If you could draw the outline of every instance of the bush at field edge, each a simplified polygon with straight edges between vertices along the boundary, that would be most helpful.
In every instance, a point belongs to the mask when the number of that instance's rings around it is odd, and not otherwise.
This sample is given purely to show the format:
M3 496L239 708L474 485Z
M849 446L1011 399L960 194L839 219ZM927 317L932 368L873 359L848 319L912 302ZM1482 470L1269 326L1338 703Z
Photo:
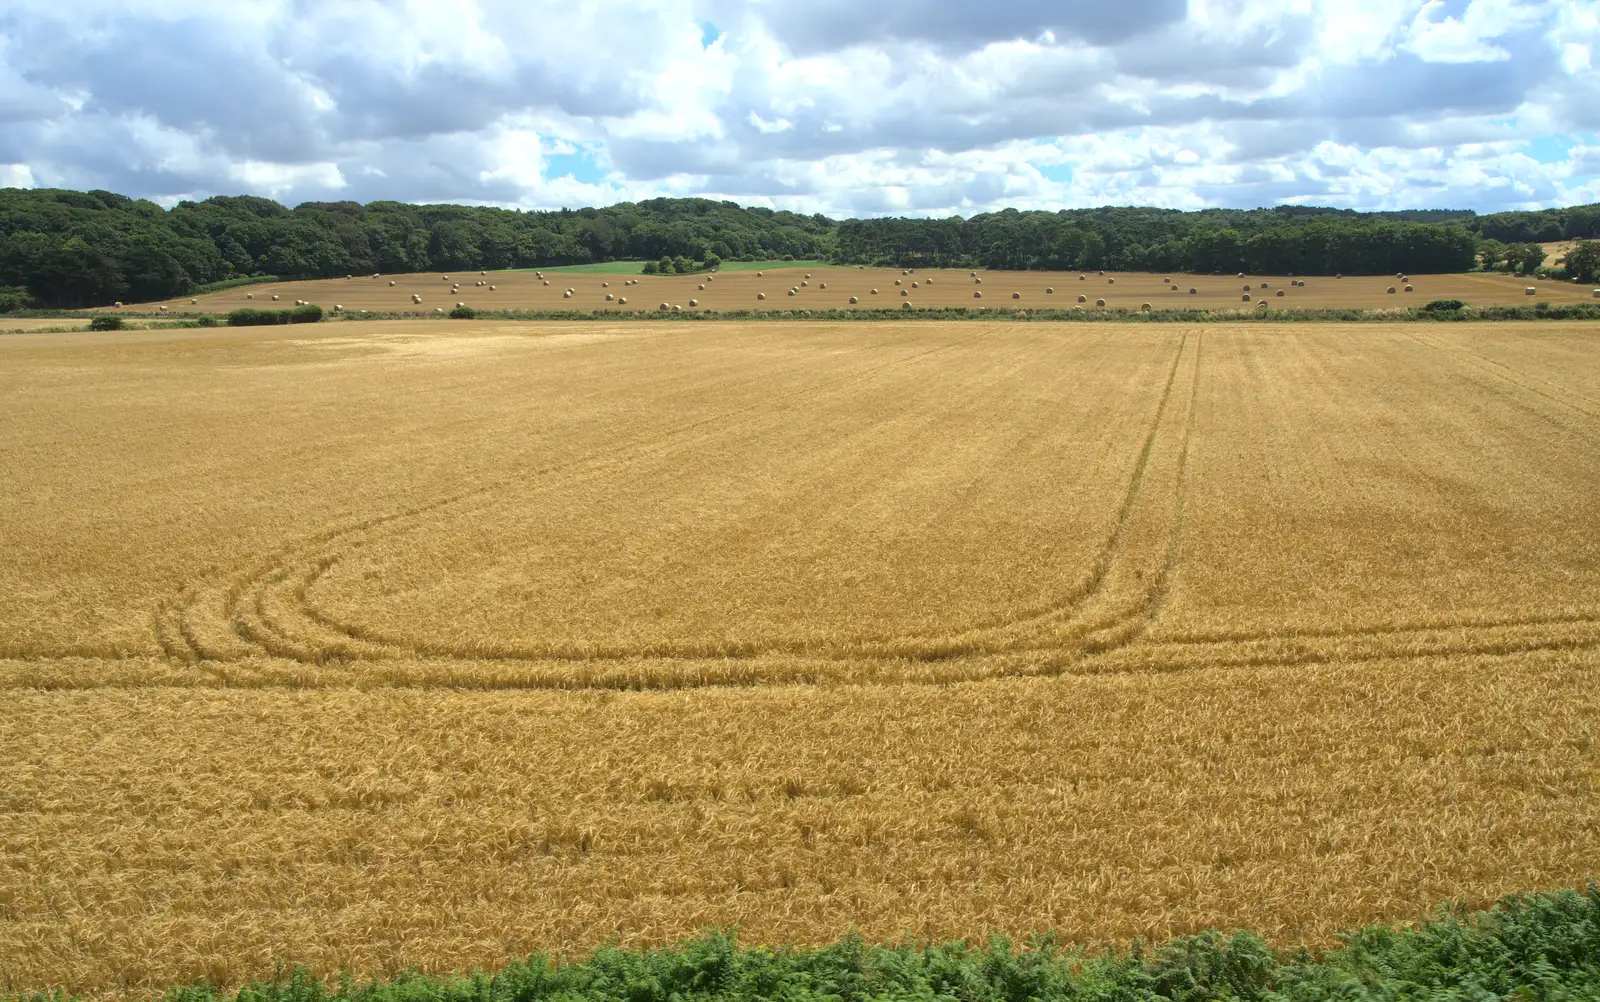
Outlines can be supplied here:
M230 312L227 316L228 326L248 326L319 322L323 315L322 308L314 303L289 309L277 310L267 310L251 308L243 308Z

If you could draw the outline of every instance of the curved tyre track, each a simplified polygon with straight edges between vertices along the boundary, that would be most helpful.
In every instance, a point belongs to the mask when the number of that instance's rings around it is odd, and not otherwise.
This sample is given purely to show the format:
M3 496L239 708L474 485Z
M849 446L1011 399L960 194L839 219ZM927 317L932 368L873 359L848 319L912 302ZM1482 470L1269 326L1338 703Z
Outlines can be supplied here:
M1150 638L1176 574L1200 381L1203 333L1181 336L1111 529L1087 572L1054 602L944 637L908 634L832 648L800 643L690 645L670 643L601 648L483 644L472 650L387 636L318 609L309 594L330 569L368 545L415 531L441 511L459 515L492 508L507 490L551 479L566 484L624 476L639 465L720 439L758 433L762 411L776 400L823 396L883 371L971 345L994 332L990 329L627 443L607 454L525 471L394 513L328 528L229 576L189 586L159 605L152 618L156 641L165 658L201 667L224 680L249 681L229 667L261 657L297 662L343 678L354 663L406 660L545 666L503 684L515 688L619 688L751 685L810 680L842 670L850 677L939 682L1009 675L1163 671L1511 653L1600 647L1600 616L1582 614L1461 620L1361 627L1240 632ZM671 670L647 672L626 666L656 658ZM1575 406L1499 372L1499 376L1555 402Z

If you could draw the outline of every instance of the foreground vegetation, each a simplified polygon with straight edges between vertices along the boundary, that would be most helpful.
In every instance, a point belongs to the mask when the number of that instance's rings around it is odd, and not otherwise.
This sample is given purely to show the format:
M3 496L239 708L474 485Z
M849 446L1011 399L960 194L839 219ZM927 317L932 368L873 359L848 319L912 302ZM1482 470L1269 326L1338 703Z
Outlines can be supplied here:
M1600 893L1592 883L1586 890L1512 896L1483 911L1443 910L1433 920L1409 926L1370 925L1344 937L1341 946L1317 956L1303 949L1279 954L1251 933L1199 933L1147 949L1137 942L1126 952L1087 952L1063 947L1050 937L1035 938L1020 949L1001 936L985 943L866 945L858 936L816 949L741 946L733 935L711 934L658 951L603 948L579 963L544 955L460 978L408 972L388 981L360 981L347 976L330 985L302 968L234 989L202 983L167 991L163 1002L672 1002L691 999L800 1002L1141 1002L1211 1002L1324 1002L1328 1000L1512 1000L1516 1002L1589 1002L1600 999ZM17 1002L65 1002L62 996L24 995Z
M524 212L485 207L340 202L306 203L291 209L267 199L244 196L181 202L171 209L104 191L2 189L0 193L0 313L32 305L75 307L167 299L266 274L295 278L599 265L602 272L662 271L680 273L722 262L784 261L998 269L1100 269L1227 274L1237 272L1309 275L1461 272L1473 267L1533 273L1545 260L1536 242L1600 237L1600 206L1479 217L1470 212L1435 211L1368 213L1306 207L1188 212L1143 208L984 213L971 218L836 220L702 199L660 199L578 210ZM1600 250L1579 248L1568 254L1570 273L1586 283L1600 273Z

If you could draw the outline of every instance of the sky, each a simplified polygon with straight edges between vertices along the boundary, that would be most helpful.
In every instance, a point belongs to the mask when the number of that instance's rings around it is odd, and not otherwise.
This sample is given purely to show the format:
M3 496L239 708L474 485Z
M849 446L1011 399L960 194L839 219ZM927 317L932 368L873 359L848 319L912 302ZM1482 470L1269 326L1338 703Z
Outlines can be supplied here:
M284 201L389 199L556 209L689 194L834 216L965 216L1000 208L1053 209L1114 204L1184 208L1311 204L1363 209L1468 208L1483 212L1600 202L1600 0L557 0L9 0L0 12L0 185L106 189L163 203L245 192Z

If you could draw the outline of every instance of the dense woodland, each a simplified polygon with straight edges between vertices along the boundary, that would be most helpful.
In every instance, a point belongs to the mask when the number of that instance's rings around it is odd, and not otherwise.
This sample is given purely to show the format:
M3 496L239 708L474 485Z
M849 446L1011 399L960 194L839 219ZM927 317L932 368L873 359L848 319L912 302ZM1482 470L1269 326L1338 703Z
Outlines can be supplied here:
M970 218L834 220L704 199L658 199L599 208L530 212L488 207L314 201L290 208L253 196L217 197L164 209L152 202L100 191L0 188L0 312L29 306L73 307L153 300L192 293L198 287L255 276L326 277L348 274L537 267L605 261L825 260L837 263L1031 269L1104 269L1210 273L1361 274L1459 272L1479 266L1531 273L1544 262L1536 242L1600 236L1600 205L1480 216L1466 210L1371 213L1301 207L1187 212L1140 208L985 213ZM1600 253L1578 255L1580 267L1595 272Z

